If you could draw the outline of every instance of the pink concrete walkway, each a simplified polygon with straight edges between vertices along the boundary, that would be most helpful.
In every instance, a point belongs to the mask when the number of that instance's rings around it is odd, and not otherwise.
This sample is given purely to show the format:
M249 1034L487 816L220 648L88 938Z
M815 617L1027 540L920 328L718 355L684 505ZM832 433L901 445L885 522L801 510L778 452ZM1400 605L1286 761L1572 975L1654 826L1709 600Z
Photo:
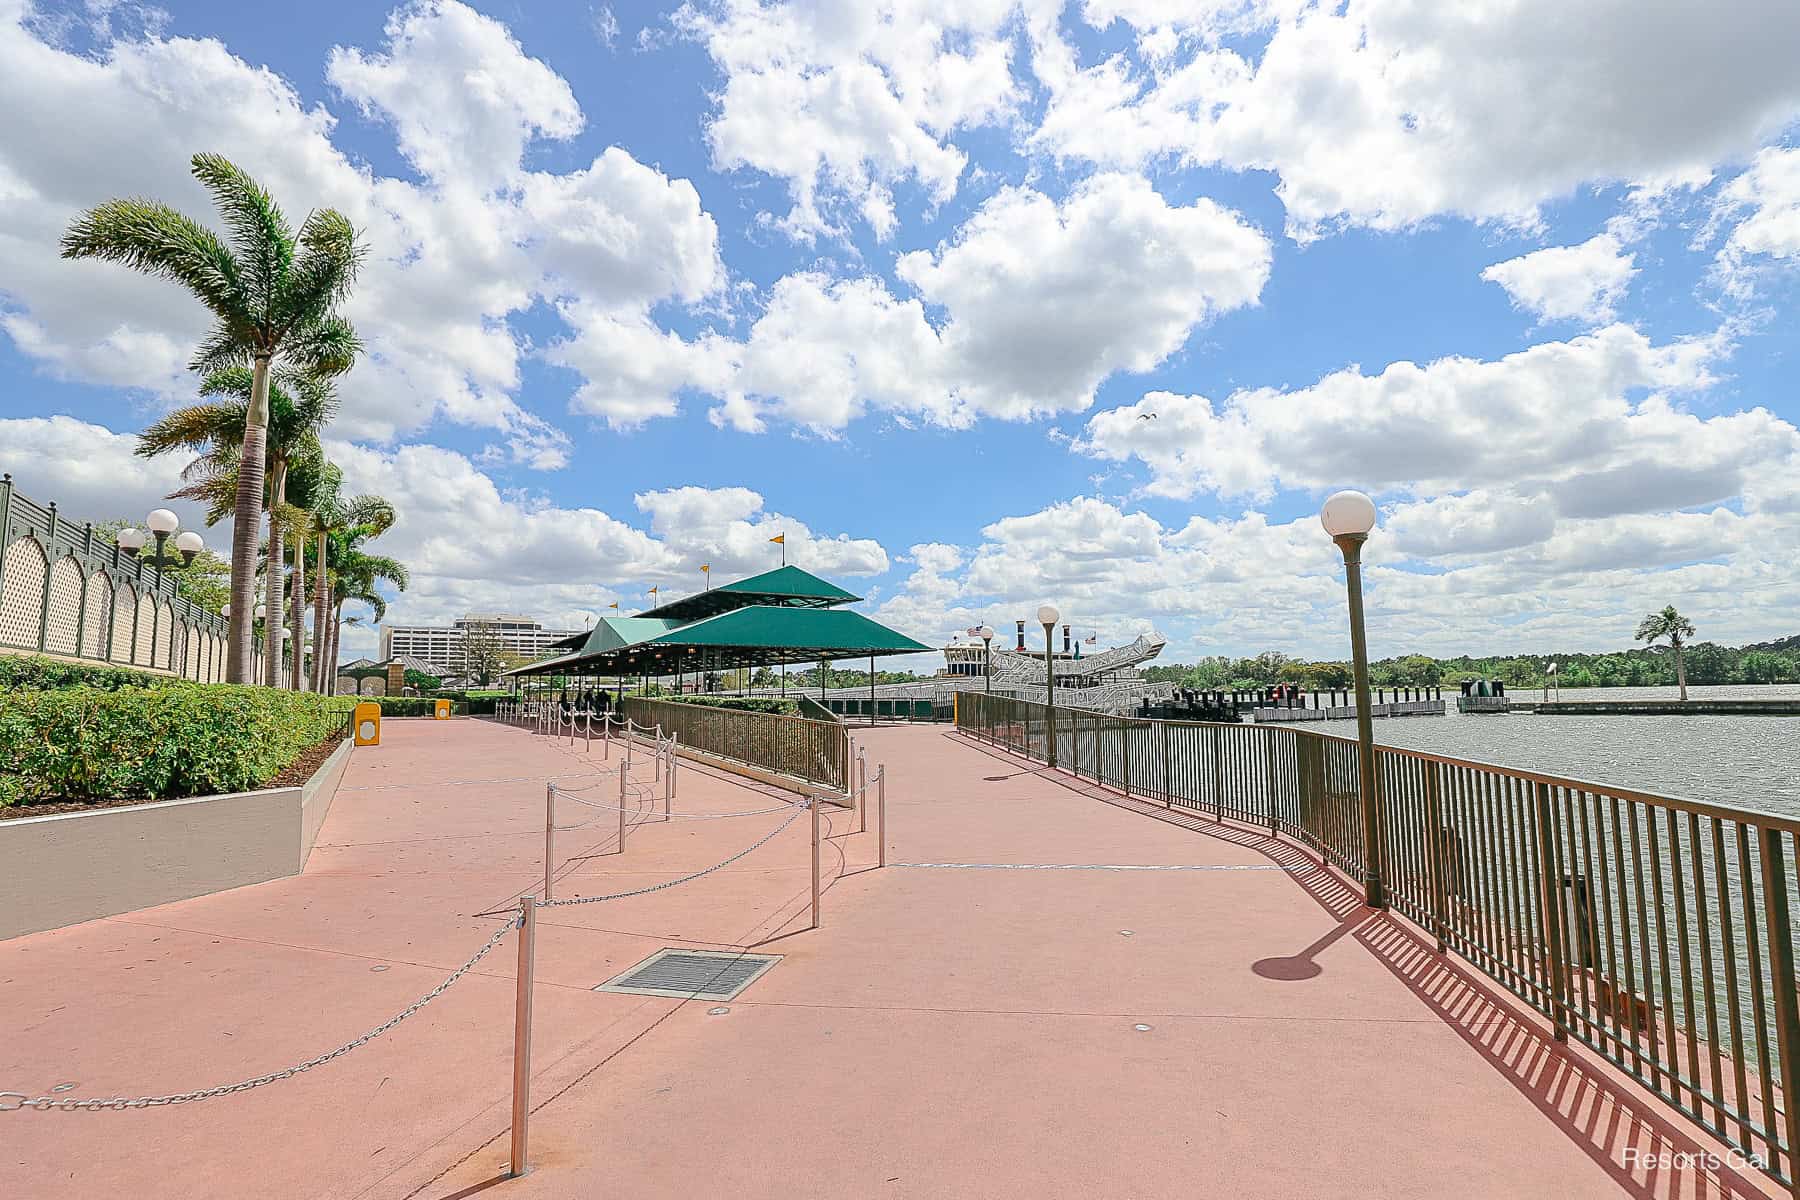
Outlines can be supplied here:
M873 871L874 833L834 838L823 930L801 931L810 870L804 817L753 855L699 881L633 900L545 910L539 925L533 1173L505 1181L513 939L443 997L385 1038L293 1080L196 1105L134 1112L0 1114L0 1195L495 1197L890 1196L1726 1196L1773 1192L1759 1174L1692 1165L1713 1144L1585 1053L1566 1049L1393 918L1369 914L1343 882L1286 843L1054 780L936 727L861 733L871 760L889 763L890 868ZM458 965L496 926L476 914L506 903L540 878L543 779L581 767L582 753L490 722L389 723L386 746L358 753L305 875L0 944L0 1001L8 1020L0 1089L134 1096L206 1086L296 1063L387 1019ZM559 838L559 895L620 891L717 862L775 827L783 815L640 826L615 850L609 812ZM784 960L729 1005L595 993L589 989L663 946L733 947L769 940ZM692 768L682 773L683 811L767 808L769 794Z

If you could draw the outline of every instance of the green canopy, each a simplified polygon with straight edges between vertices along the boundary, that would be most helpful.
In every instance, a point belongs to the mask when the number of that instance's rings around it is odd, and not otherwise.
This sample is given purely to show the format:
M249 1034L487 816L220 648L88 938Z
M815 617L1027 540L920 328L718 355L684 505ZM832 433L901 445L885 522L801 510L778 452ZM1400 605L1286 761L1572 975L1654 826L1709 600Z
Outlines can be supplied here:
M799 568L784 567L697 593L632 617L609 617L600 621L575 647L568 639L570 652L507 672L513 675L657 675L929 652L931 648L860 614L840 607L859 597Z

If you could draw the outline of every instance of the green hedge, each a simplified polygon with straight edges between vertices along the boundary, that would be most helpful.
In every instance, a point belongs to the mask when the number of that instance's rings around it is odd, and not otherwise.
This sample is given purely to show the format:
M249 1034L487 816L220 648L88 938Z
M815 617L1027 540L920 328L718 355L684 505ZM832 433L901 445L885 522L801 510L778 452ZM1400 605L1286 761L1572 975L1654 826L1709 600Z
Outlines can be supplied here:
M362 696L355 699L364 702L380 703L384 717L429 717L435 715L435 702L438 697L416 696ZM459 715L463 713L464 706L452 700L452 714Z
M37 691L86 686L110 691L125 687L157 687L183 682L175 678L157 675L125 667L71 663L40 656L0 655L0 691L26 690Z
M309 748L341 730L354 700L251 686L171 682L163 686L107 689L94 686L0 693L0 805L59 799L166 799L249 790L263 786Z
M454 701L453 712L457 714L480 715L493 715L497 700L507 695L506 693L469 692L449 689L438 689L430 693L431 698L446 698Z
M669 695L652 697L664 701L744 711L793 715L801 711L797 700L779 697L767 697L716 695Z

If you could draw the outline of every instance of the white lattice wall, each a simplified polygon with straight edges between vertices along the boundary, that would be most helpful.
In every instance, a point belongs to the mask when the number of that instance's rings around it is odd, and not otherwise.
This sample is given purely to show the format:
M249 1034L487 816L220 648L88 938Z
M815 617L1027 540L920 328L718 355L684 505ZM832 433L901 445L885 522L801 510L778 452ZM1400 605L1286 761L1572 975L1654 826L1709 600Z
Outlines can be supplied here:
M136 610L136 592L128 583L118 587L114 608L110 658L112 662L126 663L130 661L133 644L134 619Z
M165 599L158 602L155 639L155 655L152 661L153 666L171 670L174 662L173 653L174 619L171 604Z
M44 585L48 564L42 547L33 537L19 537L5 549L4 580L0 587L0 642L15 647L37 649Z
M112 584L105 571L97 571L88 579L82 639L81 656L92 659L104 659L111 615Z
M65 555L52 566L50 575L49 608L45 648L50 653L74 656L79 652L79 624L81 617L81 569L75 557Z
M145 666L153 665L152 660L155 631L155 605L153 596L147 592L140 595L137 600L137 617L132 660L136 665Z

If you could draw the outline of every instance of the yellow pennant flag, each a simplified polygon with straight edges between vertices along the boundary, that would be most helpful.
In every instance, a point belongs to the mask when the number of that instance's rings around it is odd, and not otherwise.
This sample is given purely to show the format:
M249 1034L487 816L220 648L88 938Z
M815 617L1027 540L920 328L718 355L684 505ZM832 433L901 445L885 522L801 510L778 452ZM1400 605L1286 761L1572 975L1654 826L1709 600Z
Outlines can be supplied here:
M770 538L769 541L773 543L785 544L785 534L783 533Z
M620 608L619 602L612 602L609 607L616 610Z
M703 572L710 572L710 564L702 564L700 568Z
M654 586L649 590L648 594L653 596L657 594L659 590L659 586Z

